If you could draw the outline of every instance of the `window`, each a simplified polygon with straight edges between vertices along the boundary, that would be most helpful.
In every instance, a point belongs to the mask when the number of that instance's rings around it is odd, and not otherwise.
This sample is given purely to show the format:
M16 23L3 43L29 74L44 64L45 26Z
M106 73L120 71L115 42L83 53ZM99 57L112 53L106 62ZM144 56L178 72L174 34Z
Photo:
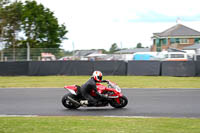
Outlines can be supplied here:
M176 42L175 38L171 38L170 41L171 45L172 44Z
M177 38L175 39L176 43L180 43L180 40L181 39Z
M159 52L161 51L161 39L155 39L156 51Z
M189 39L180 39L180 44L188 44L189 43Z
M156 43L157 46L160 46L160 39L156 39L155 43Z
M184 58L184 54L171 54L171 58Z
M180 39L178 38L171 38L170 41L171 44L179 44L180 43Z
M200 43L200 38L195 38L194 42L196 43Z
M164 55L165 58L169 58L169 55L167 54Z
M161 43L164 45L168 44L167 43L167 39L161 39Z

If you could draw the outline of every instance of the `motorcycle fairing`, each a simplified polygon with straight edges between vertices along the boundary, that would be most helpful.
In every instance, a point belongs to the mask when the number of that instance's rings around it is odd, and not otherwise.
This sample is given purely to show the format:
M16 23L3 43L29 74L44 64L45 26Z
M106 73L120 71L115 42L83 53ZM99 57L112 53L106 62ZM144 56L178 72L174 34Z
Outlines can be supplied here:
M64 86L64 88L71 92L72 94L77 95L77 89L76 85L72 85L68 86Z

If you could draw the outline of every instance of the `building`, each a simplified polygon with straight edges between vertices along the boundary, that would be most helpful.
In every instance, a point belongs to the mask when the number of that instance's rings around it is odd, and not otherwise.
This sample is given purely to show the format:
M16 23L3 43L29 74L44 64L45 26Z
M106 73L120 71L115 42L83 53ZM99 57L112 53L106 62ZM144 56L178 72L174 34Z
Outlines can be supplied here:
M102 50L77 50L74 55L75 59L78 60L89 60L93 58L95 57L90 56L92 57L87 57L90 55L101 55L102 54Z
M153 46L151 47L151 51L155 51L159 52L165 50L167 50L169 48L173 48L181 50L185 47L193 45L196 43L200 43L200 32L185 26L181 24L178 24L160 33L153 33L153 38L152 36L153 42Z
M114 53L117 54L133 54L137 52L150 52L150 48L135 48L133 49L123 49L116 52Z
M91 54L102 54L102 50L78 50L76 51L74 56L80 57L85 56L87 56Z
M195 53L196 54L200 54L200 43L195 43L194 45L188 46L183 48L183 50L186 50L184 51L188 50L192 51L192 49Z
M200 43L195 43L194 45L188 46L183 48L183 50L187 52L188 54L194 58L196 58L198 55L198 60L200 60Z

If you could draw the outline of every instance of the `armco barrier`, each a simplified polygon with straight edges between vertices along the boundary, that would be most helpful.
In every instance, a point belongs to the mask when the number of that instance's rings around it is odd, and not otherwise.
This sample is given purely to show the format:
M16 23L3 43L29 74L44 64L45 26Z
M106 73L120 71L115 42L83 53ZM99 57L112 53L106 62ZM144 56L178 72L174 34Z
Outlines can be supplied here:
M195 62L193 61L168 61L164 62L166 61L162 62L162 66L161 70L162 76L182 76L186 77L195 76L196 74Z
M127 75L131 75L144 76L160 76L160 61L128 61Z
M29 62L0 62L0 75L3 76L17 76L24 75L28 75L28 68Z

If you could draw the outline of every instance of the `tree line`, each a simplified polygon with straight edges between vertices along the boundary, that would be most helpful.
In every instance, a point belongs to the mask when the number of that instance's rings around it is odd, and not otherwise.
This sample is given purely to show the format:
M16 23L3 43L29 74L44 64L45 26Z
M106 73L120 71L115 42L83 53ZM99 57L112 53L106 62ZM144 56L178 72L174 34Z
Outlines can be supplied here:
M109 51L103 50L103 53L110 53L111 54L123 49L128 49L126 48L119 48L117 44L118 43L113 43L110 48ZM144 48L142 45L142 43L137 43L136 47L134 48Z
M59 49L59 48L61 44L62 40L66 39L65 34L68 32L64 24L59 24L57 18L55 17L53 12L51 12L49 8L45 8L42 4L38 4L37 2L33 0L33 1L28 0L24 2L18 1L11 2L8 0L0 0L0 42L1 47L6 48L12 48L13 50L13 55L14 53L16 48L27 48L28 46L31 48L55 48Z

